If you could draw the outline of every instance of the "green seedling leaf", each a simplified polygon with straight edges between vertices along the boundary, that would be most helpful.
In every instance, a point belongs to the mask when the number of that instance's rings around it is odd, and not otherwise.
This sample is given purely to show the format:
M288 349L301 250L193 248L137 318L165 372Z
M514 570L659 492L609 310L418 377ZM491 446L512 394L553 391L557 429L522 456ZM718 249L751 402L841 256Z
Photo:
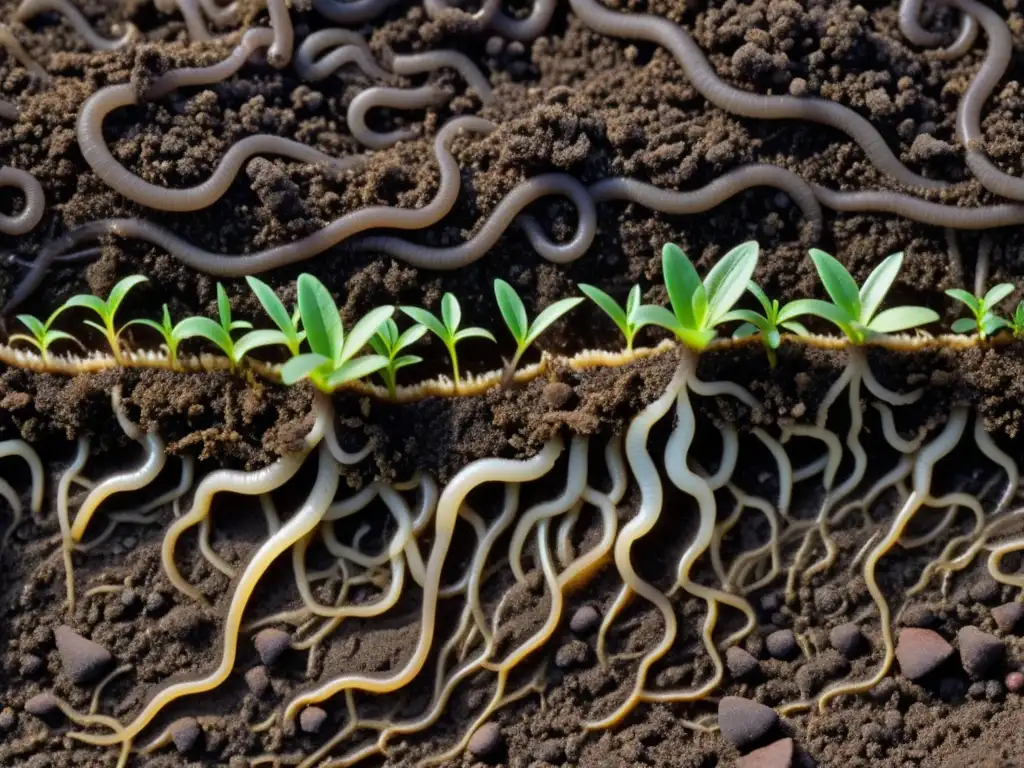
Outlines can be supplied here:
M344 332L339 311L332 296L325 286L315 276L303 272L299 277L297 283L298 306L307 342L312 352L334 361L339 355L344 342Z
M889 256L877 267L871 273L860 290L859 294L861 307L859 318L861 322L868 324L877 311L889 290L894 283L902 265L903 253L897 253Z
M147 282L147 278L139 275L125 277L119 281L111 290L106 303L108 309L110 322L112 322L117 311L130 290L140 283Z
M454 342L460 342L467 339L474 338L482 338L497 343L496 337L489 331L482 328L474 328L461 329L454 335Z
M441 303L441 308L443 323L452 335L459 326L461 322L461 307L456 297L450 293L445 293L442 298Z
M787 305L790 311L789 317L804 315L814 315L835 325L853 341L856 334L852 321L847 312L831 303L815 299L797 299Z
M1013 293L1015 286L1009 283L1001 283L991 288L985 295L982 300L982 304L986 309L990 310L994 309L996 305L1000 303Z
M963 289L946 289L945 294L965 304L973 313L977 314L981 312L982 308L982 301Z
M325 356L314 353L305 353L289 359L282 367L280 371L282 383L290 386L310 376L318 370L330 368L331 360Z
M381 355L371 354L348 360L327 375L326 380L327 387L331 390L374 373L386 367L389 362L387 357Z
M874 333L892 333L912 329L929 323L936 322L940 319L938 314L933 310L922 307L912 306L903 306L886 310L877 315L867 327Z
M280 345L290 348L292 340L279 330L267 329L250 331L234 343L234 355L237 360L244 358L253 350L264 347Z
M227 331L212 319L204 317L190 317L181 321L176 328L176 333L183 339L199 337L205 339L220 348L231 360L232 357L233 343Z
M625 337L629 336L628 310L624 311L610 295L594 286L586 284L579 284L579 289L610 317Z
M522 345L528 332L528 319L525 307L515 290L504 280L496 279L494 285L495 296L502 316L509 330L518 344Z
M535 319L528 332L523 345L528 347L546 330L555 322L564 315L582 302L582 298L568 298L557 301L543 310Z
M399 310L417 323L423 326L440 339L446 343L450 340L451 336L443 322L430 312L424 308L402 306Z
M107 303L98 297L91 295L77 295L70 298L64 306L67 308L79 307L89 309L96 313L105 324L107 322L109 315Z
M267 284L252 276L247 276L246 281L270 318L287 340L286 345L294 356L298 354L300 345L305 335L298 327L299 316L297 312L290 315L276 294Z
M861 303L858 288L850 273L832 256L818 249L811 249L810 255L818 272L822 283L837 308L844 312L847 317L845 322L850 323L858 321L861 315Z
M694 329L700 326L694 313L695 305L706 304L706 291L693 264L682 250L674 244L668 243L663 248L662 257L664 280L672 308L682 327Z
M953 322L951 328L956 333L969 333L978 329L978 322L973 318L959 318Z
M339 368L353 358L370 340L384 324L394 314L394 307L387 306L377 308L371 311L357 322L345 339L340 353L334 360L335 366Z
M713 327L721 322L726 313L736 304L750 283L758 259L759 247L756 242L750 241L735 247L719 260L709 272L704 282L707 294L707 316L700 316L698 327Z

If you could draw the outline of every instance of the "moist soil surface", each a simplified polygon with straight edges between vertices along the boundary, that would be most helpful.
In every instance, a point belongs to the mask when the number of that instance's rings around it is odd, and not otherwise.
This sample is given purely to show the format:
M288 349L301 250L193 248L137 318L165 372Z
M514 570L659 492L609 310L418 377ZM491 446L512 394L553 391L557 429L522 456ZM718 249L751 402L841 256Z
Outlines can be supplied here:
M489 136L461 136L452 143L463 185L454 209L438 225L408 236L425 245L448 245L468 239L518 182L545 172L566 172L586 183L614 175L636 178L670 189L695 189L747 162L772 162L834 189L894 188L846 136L815 124L745 120L714 108L692 87L673 58L657 46L596 35L561 4L546 33L531 44L502 40L455 15L429 20L420 6L399 4L362 29L376 57L451 47L469 54L495 86L495 103L486 107L450 70L428 76L452 96L442 108L376 116L375 129L411 123L425 137L372 153L361 170L343 175L277 158L250 159L221 200L196 213L170 214L141 209L93 176L75 139L75 118L84 99L104 85L132 81L138 89L164 70L221 61L238 38L189 46L180 16L160 13L149 3L88 1L77 5L102 34L129 20L145 33L146 43L99 54L54 13L11 28L54 79L41 84L0 52L0 97L18 100L20 118L0 125L0 163L31 171L46 191L47 213L31 235L1 239L0 302L11 296L31 259L51 236L100 218L142 216L213 252L244 253L295 240L353 209L375 204L418 208L433 199L439 182L431 137L452 115L480 114L498 125ZM754 238L763 246L757 279L769 294L784 299L821 294L805 251L813 244L837 255L859 281L889 252L907 253L891 301L931 305L949 322L957 313L941 290L973 284L976 253L989 253L989 284L1024 275L1019 229L958 234L953 248L943 230L883 215L826 214L823 234L812 244L798 207L776 190L758 187L697 216L671 216L623 203L600 204L598 236L585 258L563 267L542 260L515 226L478 262L450 273L420 270L343 244L310 261L263 275L289 306L299 271L316 274L338 296L347 323L378 304L416 304L436 310L445 290L457 293L468 322L501 329L491 285L496 276L511 281L532 313L586 281L620 296L640 282L647 302L664 303L659 256L663 242L678 242L703 270L735 243ZM128 584L135 598L118 590L82 599L73 617L66 614L57 523L50 513L17 528L0 564L0 710L0 763L13 766L110 765L111 754L65 738L66 722L49 728L23 710L28 698L51 689L86 710L91 689L74 687L62 674L52 630L67 622L135 668L104 691L105 709L123 721L139 710L148 692L172 677L213 667L230 582L184 544L177 561L215 605L202 610L176 592L160 570L160 528L131 526L75 564L78 587ZM947 62L903 40L894 3L730 2L612 2L609 7L669 17L688 29L723 80L755 92L823 96L866 115L907 167L930 177L965 182L940 197L949 206L995 203L968 175L954 131L956 104L984 56L984 38L962 59ZM89 435L97 467L124 468L127 441L113 419L109 393L120 385L127 415L146 429L158 425L172 454L200 457L200 468L259 468L293 448L309 426L313 392L222 375L124 371L69 378L0 371L0 439L21 436L40 448L53 479L69 458L74 437ZM335 398L345 448L374 440L373 459L346 479L352 485L426 469L444 480L475 457L527 457L555 432L569 430L606 439L662 391L676 363L672 353L624 367L577 372L557 365L541 380L477 397L397 406L351 397ZM108 116L103 134L118 160L149 182L180 188L202 182L235 140L262 132L293 138L340 157L364 151L345 127L345 107L371 81L350 67L317 84L254 64L221 85L184 90ZM798 745L795 765L1015 765L1024 746L1019 724L1024 700L1004 687L1001 676L1024 660L1024 643L1010 636L1006 663L986 681L949 668L919 685L892 674L869 694L783 721ZM500 712L506 765L709 766L737 759L720 735L689 730L682 721L715 711L713 705L645 706L614 732L583 735L593 701L631 684L628 662L603 671L594 661L594 636L574 637L564 622L552 642L543 702L534 694ZM779 705L809 696L843 675L865 676L878 662L878 652L847 661L828 648L828 629L865 615L865 584L838 566L786 604L778 588L755 597L762 625L747 647L760 661L751 679L727 679L719 691ZM1015 346L954 352L869 353L873 371L892 390L926 389L903 427L929 433L941 425L955 402L977 406L1002 447L1021 460L1023 353ZM103 295L126 274L148 277L123 306L124 317L151 316L166 301L174 317L215 313L215 280L140 242L109 237L91 262L55 265L21 310L44 317L70 295L85 291ZM841 353L786 346L772 370L754 346L705 356L700 377L737 381L766 403L762 412L743 412L731 401L700 400L705 424L808 421L845 363ZM254 697L241 674L259 663L245 638L236 674L210 698L179 714L201 716L205 738L188 760L203 766L313 746L310 737L248 731L305 680L306 658L288 658L271 672L271 691ZM992 631L991 608L1015 596L973 569L914 597L915 616L948 637L970 623ZM316 672L387 670L407 656L419 631L415 619L390 625L352 622L340 629ZM986 151L1003 169L1017 173L1021 144L1018 60L985 106ZM408 765L453 743L487 692L471 684L455 698L428 737L395 744L388 764ZM703 608L677 600L684 636L655 674L659 686L686 685L710 675L710 662L695 651ZM606 318L587 306L541 339L546 351L563 354L622 345ZM241 565L266 535L256 506L250 515L217 515L215 543L222 557ZM647 648L661 636L658 618L637 609L610 638L615 654ZM778 627L794 628L820 652L813 661L769 659L762 638ZM529 209L558 242L571 238L577 224L572 204L553 196ZM547 610L537 588L509 602L510 637L537 625ZM898 595L938 553L927 548L890 566L884 580L887 594ZM565 616L583 604L607 611L618 587L610 573L570 599ZM511 347L466 344L462 365L471 372L499 368ZM290 572L285 569L257 594L262 614L289 601ZM260 310L241 281L225 281L236 315L256 319ZM328 23L298 2L292 12L298 40ZM953 38L959 19L945 8L926 14L928 27ZM418 689L363 714L382 715L391 703L417 712L430 692ZM421 375L445 373L443 349L427 341ZM1020 47L1021 12L1010 1L999 7ZM147 765L181 765L184 758L166 751L145 759ZM851 560L865 541L852 530L840 549ZM20 209L19 195L0 188L0 212ZM156 338L131 330L127 344L152 347ZM952 484L976 482L967 465L952 472ZM670 554L654 552L650 567L671 570ZM10 19L17 4L0 1L0 21ZM638 500L627 496L619 516L628 519ZM580 526L580 540L598 536L593 524ZM266 23L264 10L243 13L253 23ZM416 615L411 597L396 615Z

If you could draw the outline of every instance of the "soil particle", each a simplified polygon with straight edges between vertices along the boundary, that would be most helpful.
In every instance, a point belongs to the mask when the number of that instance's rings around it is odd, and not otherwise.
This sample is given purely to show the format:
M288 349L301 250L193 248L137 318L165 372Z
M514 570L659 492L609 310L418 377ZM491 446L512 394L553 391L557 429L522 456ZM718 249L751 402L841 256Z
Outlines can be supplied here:
M170 606L170 604L166 597L161 592L153 591L146 597L145 608L147 614L154 617L158 617L164 614Z
M865 639L858 625L852 622L846 622L831 629L829 635L829 641L831 645L848 659L854 658L863 652L865 644Z
M291 644L291 637L289 633L276 628L266 628L257 633L253 639L253 643L262 662L267 666L271 666L278 661Z
M95 642L82 636L66 625L60 625L54 632L56 644L63 671L74 684L80 686L98 680L107 670L113 662L113 657L109 650Z
M0 731L7 732L12 731L17 724L17 719L13 710L9 707L5 707L0 713Z
M55 696L50 692L44 692L34 696L26 701L24 706L26 712L42 719L47 719L54 715L58 710L58 705Z
M194 717L184 717L177 720L168 727L174 746L179 754L188 754L196 749L202 733L200 725Z
M138 593L132 588L127 587L120 592L120 600L123 607L127 609L134 609L141 603Z
M757 659L748 651L738 646L732 646L726 650L726 664L730 674L733 679L741 679L746 677L758 669L759 665Z
M474 732L468 743L468 750L474 756L489 763L497 759L504 746L501 728L497 723L489 722L484 724Z
M908 607L901 615L899 621L903 626L918 628L936 628L940 623L939 618L931 608L924 605L918 604Z
M584 605L577 609L574 613L570 621L570 630L575 634L581 636L585 636L595 631L600 624L601 620L601 616L597 609L589 605Z
M953 647L934 630L920 628L907 628L900 631L895 653L903 675L912 680L918 680L938 668L954 653Z
M984 675L1003 659L1005 652L1005 645L1004 641L973 626L965 626L958 632L957 637L961 662L965 670L974 677L980 677Z
M311 734L319 733L327 721L328 715L326 711L319 707L315 706L305 707L301 713L299 719L300 728L303 732Z
M554 662L557 668L564 670L587 666L591 662L592 653L590 647L582 641L577 639L573 639L559 647L556 652Z
M261 698L269 688L270 680L266 667L259 665L249 670L245 673L244 678L250 692L257 698Z
M784 738L741 757L737 762L737 768L790 768L793 759L794 743L792 738Z
M1005 633L1015 633L1020 629L1024 615L1024 605L1017 602L1011 602L996 607L991 610L991 614L994 621L999 630Z
M718 720L722 735L730 743L741 750L761 740L777 726L779 718L775 710L755 701L735 696L726 696L721 699L718 708Z
M799 649L795 635L791 629L782 629L769 633L765 640L766 647L769 653L773 658L785 661L793 659L799 651Z

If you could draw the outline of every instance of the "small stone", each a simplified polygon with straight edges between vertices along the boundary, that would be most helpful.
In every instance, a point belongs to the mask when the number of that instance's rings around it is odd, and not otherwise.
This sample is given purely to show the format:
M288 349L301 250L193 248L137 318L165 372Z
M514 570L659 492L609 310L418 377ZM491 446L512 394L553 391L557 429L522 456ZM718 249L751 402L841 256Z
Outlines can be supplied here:
M1015 693L1020 691L1024 686L1024 673L1017 671L1007 673L1004 683L1008 691Z
M291 636L285 631L274 628L267 628L259 632L254 638L253 642L258 654L265 665L273 665L290 646Z
M201 735L201 729L197 720L192 717L183 717L171 724L169 728L172 740L179 754L184 754L189 752L194 749Z
M961 661L965 670L974 677L981 677L1003 658L1005 651L1005 643L1000 639L973 626L965 626L957 634Z
M858 626L851 621L834 627L829 634L830 644L847 658L854 658L863 651L865 644L864 636Z
M56 646L64 672L75 685L83 685L94 681L101 677L114 660L108 650L93 641L83 637L66 625L61 625L55 631Z
M726 664L730 674L733 679L740 679L749 675L759 668L758 660L750 653L746 650L738 646L732 646L727 649L725 656Z
M574 613L570 621L570 630L575 634L581 636L587 635L594 631L600 624L601 620L601 616L597 609L589 605L584 605L577 609Z
M739 758L736 764L737 768L790 768L793 759L794 743L792 738L784 738Z
M998 702L1003 700L1005 692L1002 683L998 680L992 679L985 682L985 695L987 700L993 702Z
M500 37L492 36L485 42L485 51L488 56L495 57L499 56L503 52L505 45L505 41Z
M954 650L950 644L933 630L918 628L907 628L900 632L895 654L903 675L912 680L920 679L937 668L953 654Z
M758 741L769 733L777 725L779 718L774 709L748 699L734 696L726 696L721 699L718 709L719 726L723 737L733 745L740 749Z
M1010 602L991 609L991 615L997 626L1001 631L1009 633L1016 632L1021 625L1024 618L1024 604L1016 602Z
M45 665L43 659L34 654L23 654L20 659L20 670L22 675L26 677L34 677L40 674L43 670Z
M556 667L560 669L565 670L586 666L590 660L590 649L588 645L580 640L574 639L569 642L559 647L555 654L554 662Z
M125 536L121 541L121 545L127 550L131 550L135 548L138 543L138 539L133 536Z
M977 579L968 589L968 596L974 601L985 604L989 604L998 599L1000 592L1000 588L998 583L990 577L986 575L985 577Z
M565 409L573 399L575 395L573 388L569 385L563 382L552 382L544 387L543 394L545 399L551 407L557 410Z
M781 606L781 601L779 595L776 593L767 593L761 596L760 601L761 609L766 613L770 614L778 610Z
M503 744L503 739L500 727L495 722L488 722L475 731L468 744L468 750L474 756L481 759L492 759L498 756Z
M162 593L158 592L152 592L147 597L145 605L146 614L153 616L159 616L166 612L169 607L169 603Z
M126 608L133 608L137 606L140 600L139 595L132 589L127 587L121 591L120 596L121 604Z
M795 636L792 630L788 629L783 629L770 633L766 638L766 647L770 655L774 658L782 660L791 660L796 656L799 650Z
M815 590L814 595L814 603L817 610L822 613L828 615L835 613L842 607L843 599L842 594L839 589L833 586L825 586Z
M900 623L907 627L926 628L933 628L939 624L938 618L932 610L927 606L918 604L907 608L902 614Z
M976 681L969 686L967 690L967 695L973 699L984 699L986 692L986 687L984 682Z
M7 732L12 731L16 724L16 716L13 710L9 707L5 707L0 713L0 731Z
M269 687L270 681L266 667L261 665L252 668L245 673L244 678L247 685L251 693L258 698L262 697Z
M48 718L58 711L58 704L54 695L48 691L37 695L31 698L26 702L24 707L26 712L40 718Z
M808 84L805 79L797 77L790 82L789 91L792 96L801 97L807 94Z
M328 716L326 711L319 707L315 706L305 707L301 713L299 719L299 724L302 731L311 734L315 734L319 732L327 721Z

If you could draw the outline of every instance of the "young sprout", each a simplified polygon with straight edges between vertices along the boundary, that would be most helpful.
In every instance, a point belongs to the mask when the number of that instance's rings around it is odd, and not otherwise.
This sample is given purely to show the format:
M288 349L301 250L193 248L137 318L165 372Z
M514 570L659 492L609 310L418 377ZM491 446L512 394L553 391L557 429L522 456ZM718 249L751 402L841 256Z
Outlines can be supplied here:
M169 365L172 369L176 367L177 361L177 351L181 341L185 338L182 334L182 322L176 326L172 323L168 307L165 303L162 309L162 318L160 323L147 319L141 319L133 320L126 324L125 328L132 325L142 325L152 328L160 334L164 341L164 345L168 352Z
M71 335L63 331L52 329L52 325L59 315L66 309L66 304L56 309L45 322L31 315L18 315L17 319L28 329L31 335L23 334L14 334L10 336L9 342L23 341L35 347L39 352L43 363L49 360L48 349L54 342L63 340L72 342L82 347L81 343Z
M494 285L496 299L503 318L517 344L517 349L506 370L505 379L510 380L516 369L523 354L542 333L561 317L584 300L580 298L569 298L556 301L539 313L531 325L522 301L512 286L504 280L496 279Z
M387 358L388 364L378 372L387 386L389 394L392 400L396 399L396 373L399 369L422 362L422 358L414 355L398 355L402 350L421 339L428 329L423 325L417 324L400 333L396 322L390 316L369 341L370 345L377 354Z
M148 280L145 276L136 275L127 277L121 280L112 288L106 301L95 296L89 295L78 295L73 297L65 304L65 308L78 307L83 307L91 310L100 317L102 325L90 320L85 320L85 324L97 330L104 335L112 351L114 358L118 363L122 362L119 339L123 326L120 330L115 327L115 316L127 293L135 286Z
M647 324L637 318L637 312L641 307L641 290L639 285L634 285L627 296L625 308L621 307L611 296L595 286L587 284L579 284L579 289L609 316L625 337L627 350L632 351L635 337L639 330Z
M837 326L854 345L861 345L875 335L907 330L939 320L938 314L930 309L917 306L904 306L888 309L876 315L877 310L894 282L902 264L903 253L891 254L870 274L860 289L849 273L835 258L820 250L812 249L810 254L822 282L833 303L814 299L802 299L791 302L788 306L796 314L817 316Z
M281 381L289 386L308 377L321 391L330 392L345 384L362 378L386 367L390 361L386 356L378 354L356 356L393 314L394 307L378 307L358 321L347 335L344 330L338 309L328 289L314 276L304 273L297 278L298 305L302 323L311 352L301 354L288 360L281 368Z
M300 346L305 337L305 333L299 329L300 320L298 308L290 316L283 304L272 289L266 283L247 275L246 280L268 315L277 326L279 330L256 330L245 335L236 346L243 347L246 352L254 348L279 344L287 347L293 357L300 354Z
M952 330L957 333L977 332L980 339L984 340L1002 328L1013 327L1007 320L996 315L994 311L995 306L1003 301L1015 290L1015 285L1008 283L1002 283L992 287L983 297L976 297L962 289L948 289L944 293L966 305L974 317L959 318L952 324Z
M698 351L707 347L717 334L715 327L726 321L728 313L741 296L754 272L759 252L758 243L750 241L735 247L718 261L702 282L693 264L679 247L670 243L664 246L662 256L664 279L673 311L657 306L643 306L638 308L634 316L637 323L656 325L671 331L685 346Z
M763 315L751 310L741 309L733 309L722 318L722 322L733 321L743 322L733 333L733 338L744 338L751 335L758 334L765 349L771 367L775 367L777 360L776 352L781 342L780 328L790 331L798 335L808 335L807 329L794 319L800 314L793 310L793 302L781 307L777 299L769 299L762 289L751 280L747 285L747 290L757 298L764 311Z
M450 293L445 293L441 301L441 318L422 308L404 306L400 307L401 311L440 339L448 351L452 364L453 379L456 392L459 387L459 369L456 346L459 342L471 338L484 338L496 343L496 339L491 332L479 327L459 328L461 321L461 307L456 297Z
M1018 303L1010 324L1014 338L1020 338L1024 337L1024 300Z
M174 330L181 339L199 337L205 339L221 349L229 361L232 371L250 349L263 345L253 344L243 347L241 339L237 343L231 335L234 331L252 329L252 324L246 321L232 321L230 303L223 284L217 283L217 296L219 323L207 317L192 317L182 320Z

